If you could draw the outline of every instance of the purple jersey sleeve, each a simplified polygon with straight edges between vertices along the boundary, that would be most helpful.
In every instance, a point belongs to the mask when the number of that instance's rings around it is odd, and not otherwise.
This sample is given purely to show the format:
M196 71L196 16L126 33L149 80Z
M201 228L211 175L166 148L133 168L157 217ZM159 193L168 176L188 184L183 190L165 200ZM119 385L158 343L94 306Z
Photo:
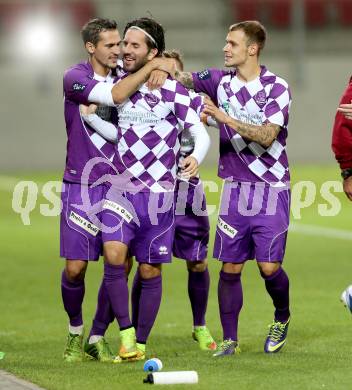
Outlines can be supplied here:
M263 122L269 122L278 125L282 127L287 127L288 123L289 115L289 110L291 102L291 93L288 85L284 82L277 80L272 87L265 106L263 110L264 114Z
M99 81L95 80L90 74L83 69L77 68L71 68L64 73L63 86L65 99L67 99L79 104L89 104L88 98L89 94L94 87Z
M217 90L221 79L227 72L222 70L214 69L206 69L200 72L196 72L192 73L193 82L194 86L194 90L197 92L201 92L206 94L210 97L213 102L217 103Z

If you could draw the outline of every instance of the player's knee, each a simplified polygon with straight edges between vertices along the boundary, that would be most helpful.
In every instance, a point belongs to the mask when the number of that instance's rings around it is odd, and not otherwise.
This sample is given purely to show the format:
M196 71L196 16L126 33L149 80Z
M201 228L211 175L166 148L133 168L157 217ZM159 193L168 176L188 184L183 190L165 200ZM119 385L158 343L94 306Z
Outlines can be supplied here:
M222 270L223 272L228 273L236 274L241 273L242 270L244 265L243 263L223 263Z
M123 244L119 245L118 243L109 242L104 244L103 252L104 254L104 259L107 263L115 265L121 265L126 263L127 250ZM126 271L128 270L128 266L126 266Z
M269 277L272 275L280 268L281 264L278 262L273 262L275 263L269 262L260 262L262 263L258 263L258 265L260 272L263 277Z
M202 260L204 261L188 261L187 263L187 267L189 271L194 272L204 272L207 268L207 260Z
M84 280L87 267L88 263L84 261L68 261L66 265L65 272L67 277L70 282L75 281Z
M140 277L143 279L150 279L161 275L161 265L157 265L141 264L139 267Z

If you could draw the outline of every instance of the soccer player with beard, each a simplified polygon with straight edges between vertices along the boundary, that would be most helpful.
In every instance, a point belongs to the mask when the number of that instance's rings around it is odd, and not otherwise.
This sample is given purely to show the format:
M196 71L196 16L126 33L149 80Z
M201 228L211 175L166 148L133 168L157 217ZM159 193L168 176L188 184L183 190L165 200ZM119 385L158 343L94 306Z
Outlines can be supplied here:
M82 29L82 37L89 59L70 68L65 73L63 82L64 92L64 105L67 136L67 152L66 165L63 179L62 208L60 228L60 256L66 259L65 269L62 273L61 286L63 303L69 318L69 333L63 359L68 362L83 361L83 329L82 306L85 290L84 278L89 260L98 260L102 247L102 239L100 229L91 222L88 212L79 207L83 202L80 192L87 190L92 205L104 199L105 188L102 184L94 187L91 185L110 170L109 161L114 156L114 146L106 141L82 121L79 105L97 102L109 107L123 101L143 83L153 69L158 69L158 61L152 61L139 71L121 81L117 86L113 84L113 73L117 68L121 42L116 22L105 19L95 19L88 22ZM112 356L106 344L100 329L103 323L110 323L111 313L110 305L104 283L99 291L96 319L88 342L96 347L90 350L98 360L111 360ZM99 109L103 118L117 124L116 110L108 107ZM101 157L101 162L92 166L89 177L82 178L82 173L86 165L93 159ZM108 98L101 91L110 90Z
M196 174L199 163L203 160L209 145L209 137L199 118L188 91L179 82L168 78L160 90L149 91L145 84L139 90L123 103L117 106L119 118L118 131L116 130L117 152L113 162L119 174L128 173L132 175L131 186L124 191L113 188L108 192L102 215L105 266L104 271L104 282L116 317L120 312L128 313L128 290L123 266L129 249L139 263L132 294L133 323L136 327L136 355L133 348L123 352L130 353L130 360L140 360L145 358L145 346L159 309L162 291L161 264L171 262L172 247L174 232L174 191L179 150L179 138L180 128L190 132L195 140L194 152L184 159L182 165L182 175L192 176ZM163 28L151 18L142 18L127 24L124 32L123 47L123 58L124 70L132 74L163 53L165 46ZM134 328L128 327L131 339L134 337Z
M216 344L205 323L205 317L208 299L210 279L207 264L207 253L210 229L208 216L206 210L206 201L202 183L198 175L192 178L188 178L183 174L182 163L185 158L194 152L194 140L189 130L184 130L181 137L180 156L175 191L175 234L173 246L173 255L187 261L188 275L188 292L193 315L193 331L192 336L202 350L216 350ZM115 127L93 114L97 106L92 105L84 108L87 115L83 117L87 122L92 124L96 131L109 140L117 142L117 133ZM137 328L141 282L140 273L136 272L133 284L132 295L132 304L133 310L132 323ZM174 50L163 52L163 57L175 59L178 70L183 70L183 63L180 53ZM192 99L192 105L200 115L203 105L203 96L190 91ZM208 148L204 139L204 149Z
M224 50L226 67L234 69L228 71L208 69L198 73L176 72L175 77L187 87L207 94L211 99L206 99L203 113L212 116L220 125L220 157L218 175L225 180L217 228L214 251L214 256L223 262L218 288L218 293L220 316L223 329L223 342L214 356L230 355L239 352L237 331L239 314L242 307L243 299L241 281L241 272L247 260L255 258L267 290L273 301L275 309L274 319L264 345L264 352L269 353L277 352L285 345L290 316L289 305L289 280L281 265L284 256L289 218L290 199L288 162L286 152L287 129L291 96L287 83L259 63L259 55L265 44L266 32L262 25L254 20L232 24L227 35Z

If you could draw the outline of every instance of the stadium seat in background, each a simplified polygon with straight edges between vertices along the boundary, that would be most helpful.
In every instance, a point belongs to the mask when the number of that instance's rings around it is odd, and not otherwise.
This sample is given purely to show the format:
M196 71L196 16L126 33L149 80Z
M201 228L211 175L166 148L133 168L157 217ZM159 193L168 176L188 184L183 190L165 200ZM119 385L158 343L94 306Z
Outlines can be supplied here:
M268 0L264 3L269 9L269 21L272 26L279 28L286 28L290 26L291 20L291 14L292 0Z
M235 21L251 20L255 20L259 19L259 11L260 1L258 0L232 0L231 4L233 12L233 16L235 17Z
M311 27L322 27L326 25L327 23L327 5L326 1L318 0L305 0L305 6L306 24L308 28Z
M290 26L291 20L291 14L292 2L295 0L231 0L232 13L234 17L235 21L250 20L259 20L268 25L278 28L286 28Z
M338 19L338 23L343 26L351 26L352 24L352 1L350 0L334 0L335 6L337 10Z

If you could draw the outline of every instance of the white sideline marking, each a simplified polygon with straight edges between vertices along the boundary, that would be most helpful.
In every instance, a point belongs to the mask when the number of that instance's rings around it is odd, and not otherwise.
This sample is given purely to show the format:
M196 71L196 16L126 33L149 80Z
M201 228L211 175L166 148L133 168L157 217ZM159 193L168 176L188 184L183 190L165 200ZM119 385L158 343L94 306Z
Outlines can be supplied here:
M352 231L345 230L341 229L330 228L313 225L308 225L295 223L291 223L289 228L289 232L302 234L307 235L323 237L338 239L347 240L352 240Z
M0 389L4 389L23 390L44 390L44 389L34 384L21 379L5 371L1 370L0 371ZM6 360L6 355L5 358Z

